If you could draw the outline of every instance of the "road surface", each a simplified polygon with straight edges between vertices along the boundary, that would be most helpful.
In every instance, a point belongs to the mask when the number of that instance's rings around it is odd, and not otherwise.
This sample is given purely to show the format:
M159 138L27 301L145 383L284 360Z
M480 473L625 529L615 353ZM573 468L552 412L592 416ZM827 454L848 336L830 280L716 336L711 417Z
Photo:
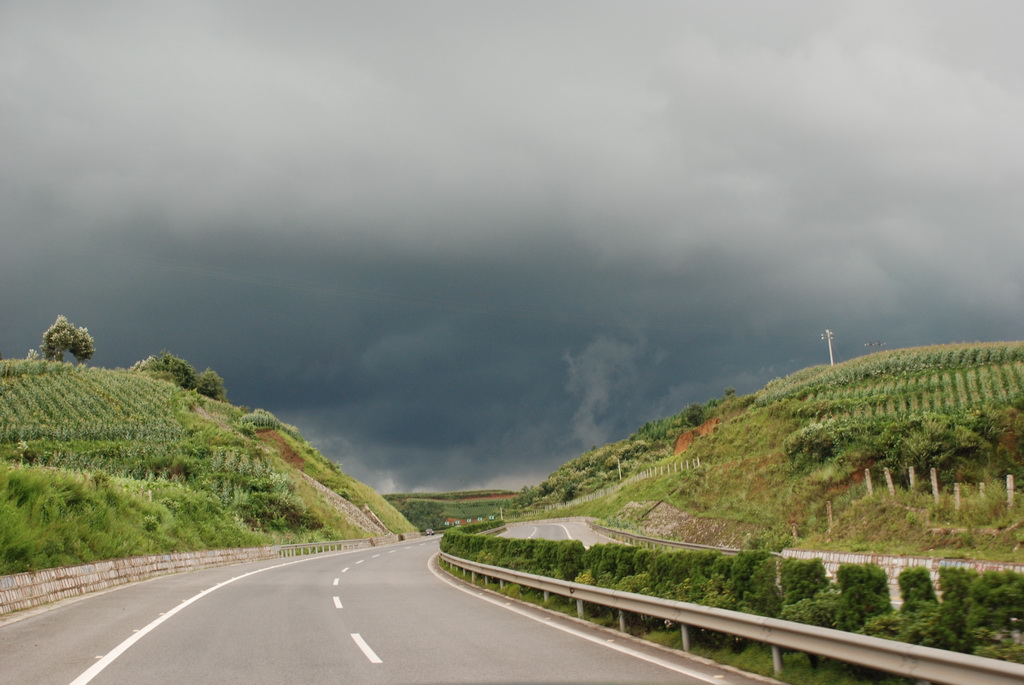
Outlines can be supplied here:
M620 543L594 531L585 523L575 521L555 523L541 522L522 524L517 524L508 527L506 532L502 533L503 537L532 539L537 538L553 540L579 540L588 548L595 544Z
M445 683L751 683L745 677L627 640L445 579L429 562L439 547L435 537L383 547L238 565L159 578L73 601L0 619L0 681L2 685L181 683Z

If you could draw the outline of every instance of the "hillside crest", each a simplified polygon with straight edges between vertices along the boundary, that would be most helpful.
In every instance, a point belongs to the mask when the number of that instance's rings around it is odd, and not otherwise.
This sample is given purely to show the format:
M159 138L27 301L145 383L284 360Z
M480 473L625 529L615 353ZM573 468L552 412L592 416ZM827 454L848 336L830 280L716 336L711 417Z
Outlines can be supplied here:
M728 390L723 397L685 407L679 414L648 422L628 438L587 452L561 466L540 484L519 494L514 502L524 513L556 510L561 515L592 515L641 533L661 529L694 530L700 518L721 537L755 550L789 547L985 558L1019 562L1024 541L1024 505L1014 486L1024 478L1024 459L1017 438L1024 428L1024 341L941 345L879 352L838 364L811 367L771 382L758 392L740 397ZM662 502L657 523L637 517ZM670 511L682 512L674 524L665 518Z
M415 530L401 514L369 487L348 476L312 446L294 429L264 410L251 411L203 396L143 370L112 370L37 360L0 360L0 515L6 527L0 534L0 574L141 554L225 547L369 537Z

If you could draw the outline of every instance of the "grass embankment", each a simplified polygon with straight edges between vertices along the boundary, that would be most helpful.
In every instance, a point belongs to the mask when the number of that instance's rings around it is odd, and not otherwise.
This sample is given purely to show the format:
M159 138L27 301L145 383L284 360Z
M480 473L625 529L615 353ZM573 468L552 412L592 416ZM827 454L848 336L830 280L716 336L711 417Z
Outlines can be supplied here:
M649 423L627 439L592 450L571 461L513 501L524 511L536 515L591 515L628 528L679 538L680 531L706 533L709 539L696 541L752 548L796 547L1021 561L1020 543L1024 543L1024 500L1007 508L1006 476L1024 477L1024 458L1017 440L1024 430L1024 342L941 346L877 353L834 366L813 367L771 383L754 395L735 397L731 392L704 405L691 405L675 416ZM583 495L618 485L620 468L623 478L660 466L669 472L629 483L600 499L565 506ZM658 501L697 518L675 528L644 517ZM720 421L708 434L696 436L683 453L673 454L678 435L713 420ZM938 503L933 499L929 474L935 467L941 489ZM889 495L884 469L890 469L896 495ZM870 472L874 494L868 494L865 470ZM959 482L961 506L956 505L954 487ZM629 508L630 503L646 503L651 506ZM911 489L910 468L917 475Z
M392 504L410 521L420 529L442 529L449 518L463 522L482 519L497 518L515 493L504 490L477 490L437 493L396 493L385 495L385 499Z
M252 412L201 396L143 372L74 367L58 362L4 361L0 363L0 520L0 574L139 554L370 536L376 534L353 523L298 474L303 472L360 506L366 505L395 532L410 532L415 529L376 492L343 473L291 428L266 412Z

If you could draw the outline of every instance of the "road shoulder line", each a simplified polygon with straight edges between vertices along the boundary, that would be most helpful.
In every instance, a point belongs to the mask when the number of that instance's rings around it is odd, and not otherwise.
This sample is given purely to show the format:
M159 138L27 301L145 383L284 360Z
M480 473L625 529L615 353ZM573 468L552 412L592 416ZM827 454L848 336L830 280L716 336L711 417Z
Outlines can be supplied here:
M692 661L752 680L756 680L771 685L787 685L781 681L763 675L752 673L693 654L676 650L578 618L483 588L441 570L438 565L439 553L435 553L428 561L428 568L434 575L454 588L500 607L554 628L679 673L710 683L723 683L722 679L676 665L625 646L607 642L609 638L633 644L674 658ZM608 636L600 639L585 633L583 629ZM551 618L557 618L563 622L580 626L576 628L569 625L561 625Z

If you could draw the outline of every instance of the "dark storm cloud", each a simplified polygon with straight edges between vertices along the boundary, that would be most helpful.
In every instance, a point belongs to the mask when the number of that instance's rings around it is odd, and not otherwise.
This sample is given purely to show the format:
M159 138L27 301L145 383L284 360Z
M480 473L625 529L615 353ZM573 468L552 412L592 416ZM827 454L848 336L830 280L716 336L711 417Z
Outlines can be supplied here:
M772 378L828 359L821 332L834 329L839 360L862 354L869 339L894 347L965 340L1019 339L1024 296L1020 274L1024 92L1017 3L992 3L983 14L955 2L870 3L486 2L118 3L36 2L0 2L0 271L4 286L0 352L21 357L60 312L97 339L96 365L124 366L164 348L222 374L235 403L264 407L293 423L349 472L383 489L512 486L537 480L576 453L729 388L751 392Z

